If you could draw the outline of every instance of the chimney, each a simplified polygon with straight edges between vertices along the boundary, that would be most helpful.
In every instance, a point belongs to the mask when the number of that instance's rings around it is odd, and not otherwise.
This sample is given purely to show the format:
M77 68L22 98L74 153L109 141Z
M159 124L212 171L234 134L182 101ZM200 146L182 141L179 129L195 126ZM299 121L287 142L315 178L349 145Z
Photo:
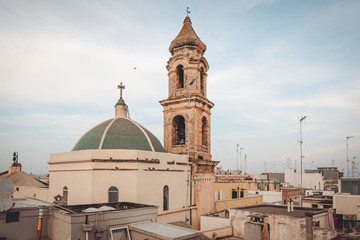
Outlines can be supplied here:
M17 173L22 171L22 167L20 163L18 163L18 164L14 166L15 165L13 165L8 168L8 174Z
M313 223L313 217L311 213L305 213L306 229L306 240L313 240L313 226L312 221Z

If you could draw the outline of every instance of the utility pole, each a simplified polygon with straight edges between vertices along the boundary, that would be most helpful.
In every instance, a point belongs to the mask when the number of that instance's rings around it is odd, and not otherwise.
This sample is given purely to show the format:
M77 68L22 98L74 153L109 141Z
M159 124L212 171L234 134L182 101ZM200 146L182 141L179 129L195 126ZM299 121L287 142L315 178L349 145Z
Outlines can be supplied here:
M244 157L245 158L244 163L244 174L246 174L246 166L247 154L245 154Z
M307 116L303 116L301 117L299 123L300 121L300 157L301 173L301 194L302 192L302 187L303 189L302 182L302 176L303 168L302 170L303 165L302 160L304 156L303 157L302 150L302 146L303 142L302 135L302 125L303 119L304 121ZM302 201L302 196L301 198L301 208L303 204Z
M347 159L346 161L347 165L347 177L349 177L349 165L348 150L348 140L354 137L355 136L347 136L346 139L346 145L347 157L346 155Z
M243 172L241 171L242 167L241 155L241 151L245 148L241 147L240 148L240 170L242 174Z
M238 155L239 155L238 152L239 144L237 144L236 147L236 160L237 172L239 170L238 165L238 160L239 162Z

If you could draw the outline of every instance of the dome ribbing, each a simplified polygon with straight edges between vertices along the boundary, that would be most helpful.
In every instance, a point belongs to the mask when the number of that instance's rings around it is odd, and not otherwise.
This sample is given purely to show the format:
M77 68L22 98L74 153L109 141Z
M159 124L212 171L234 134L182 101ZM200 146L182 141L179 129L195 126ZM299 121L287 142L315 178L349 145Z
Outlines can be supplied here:
M149 131L145 128L139 124L132 120L127 118L113 118L103 122L91 129L83 135L75 145L72 150L73 151L83 150L90 149L126 149L141 150L159 152L165 152L165 151L159 140Z

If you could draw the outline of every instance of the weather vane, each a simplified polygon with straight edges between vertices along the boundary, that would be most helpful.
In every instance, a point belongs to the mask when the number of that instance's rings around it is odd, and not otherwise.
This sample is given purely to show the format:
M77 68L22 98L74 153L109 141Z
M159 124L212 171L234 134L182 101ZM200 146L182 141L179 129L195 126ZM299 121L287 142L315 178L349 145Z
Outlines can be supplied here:
M188 8L184 10L187 12L187 16L190 15L188 14L192 12L189 11L189 7L186 7Z

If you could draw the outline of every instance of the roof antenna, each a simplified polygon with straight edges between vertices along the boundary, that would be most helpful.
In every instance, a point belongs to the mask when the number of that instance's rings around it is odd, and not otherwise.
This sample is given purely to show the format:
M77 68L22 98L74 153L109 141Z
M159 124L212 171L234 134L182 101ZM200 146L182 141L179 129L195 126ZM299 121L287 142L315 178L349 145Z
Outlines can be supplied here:
M188 6L185 10L187 13L187 17L190 15L188 14L192 12L189 11L189 7Z

